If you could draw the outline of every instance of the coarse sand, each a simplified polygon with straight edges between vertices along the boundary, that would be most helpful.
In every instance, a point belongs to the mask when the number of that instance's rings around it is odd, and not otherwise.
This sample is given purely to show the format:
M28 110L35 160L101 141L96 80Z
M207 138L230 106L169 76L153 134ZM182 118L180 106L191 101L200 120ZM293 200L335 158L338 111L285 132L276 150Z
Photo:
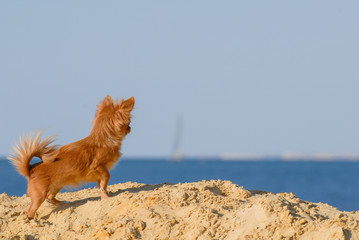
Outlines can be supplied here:
M280 193L276 194L262 191L249 191L229 181L213 180L189 183L148 185L130 182L108 186L111 196L107 199L100 199L98 189L87 189L75 192L58 193L58 200L66 201L57 207L45 201L39 209L34 220L27 220L26 213L30 203L30 198L25 195L21 197L10 197L6 193L0 194L0 239L136 239L269 239L359 239L359 211L353 212L343 212L327 204L307 202L298 198L292 193Z

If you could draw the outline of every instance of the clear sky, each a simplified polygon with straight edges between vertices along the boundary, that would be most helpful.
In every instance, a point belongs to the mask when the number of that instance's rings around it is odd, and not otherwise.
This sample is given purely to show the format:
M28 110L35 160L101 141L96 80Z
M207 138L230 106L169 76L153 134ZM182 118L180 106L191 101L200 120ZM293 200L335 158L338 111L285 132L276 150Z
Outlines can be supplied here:
M359 1L208 1L84 1L12 1L0 2L0 155L6 155L19 134L46 128L46 135L57 134L58 143L65 144L85 137L89 134L97 103L108 94L115 98L135 96L136 100L131 134L125 140L122 151L125 156L168 156L172 153L176 132L176 118L183 116L183 149L186 156L218 155L226 153L279 154L284 152L303 153L359 154Z

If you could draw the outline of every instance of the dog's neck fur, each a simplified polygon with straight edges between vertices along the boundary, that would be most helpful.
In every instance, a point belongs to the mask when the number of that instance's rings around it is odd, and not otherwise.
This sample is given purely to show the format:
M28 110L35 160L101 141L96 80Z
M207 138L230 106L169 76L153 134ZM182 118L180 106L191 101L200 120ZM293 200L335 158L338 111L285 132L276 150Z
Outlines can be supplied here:
M108 147L114 148L118 147L119 148L124 137L123 134L115 132L113 127L106 125L101 121L95 121L92 131L86 139L92 144L94 145ZM101 125L105 125L106 126L101 126Z
M90 134L86 139L88 141L92 144L94 145L108 147L114 148L117 147L119 148L121 145L122 138L116 137L111 135L106 132L102 131L102 132L95 129L93 129Z

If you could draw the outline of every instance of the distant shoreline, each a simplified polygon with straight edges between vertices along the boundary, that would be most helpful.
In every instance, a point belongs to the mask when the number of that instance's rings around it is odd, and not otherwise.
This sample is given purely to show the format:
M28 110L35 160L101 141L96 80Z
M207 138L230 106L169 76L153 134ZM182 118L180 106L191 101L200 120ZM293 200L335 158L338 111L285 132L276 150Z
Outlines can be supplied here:
M272 156L250 155L223 155L221 156L190 156L179 159L174 160L170 157L161 156L159 157L152 156L148 157L140 156L126 156L121 158L120 161L169 161L173 162L190 161L211 161L236 162L234 161L243 162L298 162L359 162L359 156L331 155L304 155ZM6 156L0 156L0 161L8 161Z

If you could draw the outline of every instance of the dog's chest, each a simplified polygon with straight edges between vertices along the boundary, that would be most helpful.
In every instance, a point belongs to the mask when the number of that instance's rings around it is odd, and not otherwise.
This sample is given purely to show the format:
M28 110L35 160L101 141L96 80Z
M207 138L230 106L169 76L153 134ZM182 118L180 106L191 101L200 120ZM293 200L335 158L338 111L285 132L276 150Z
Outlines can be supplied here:
M116 163L119 159L121 155L119 151L110 151L112 152L108 152L105 156L102 156L102 161L105 165L107 169L111 169Z

